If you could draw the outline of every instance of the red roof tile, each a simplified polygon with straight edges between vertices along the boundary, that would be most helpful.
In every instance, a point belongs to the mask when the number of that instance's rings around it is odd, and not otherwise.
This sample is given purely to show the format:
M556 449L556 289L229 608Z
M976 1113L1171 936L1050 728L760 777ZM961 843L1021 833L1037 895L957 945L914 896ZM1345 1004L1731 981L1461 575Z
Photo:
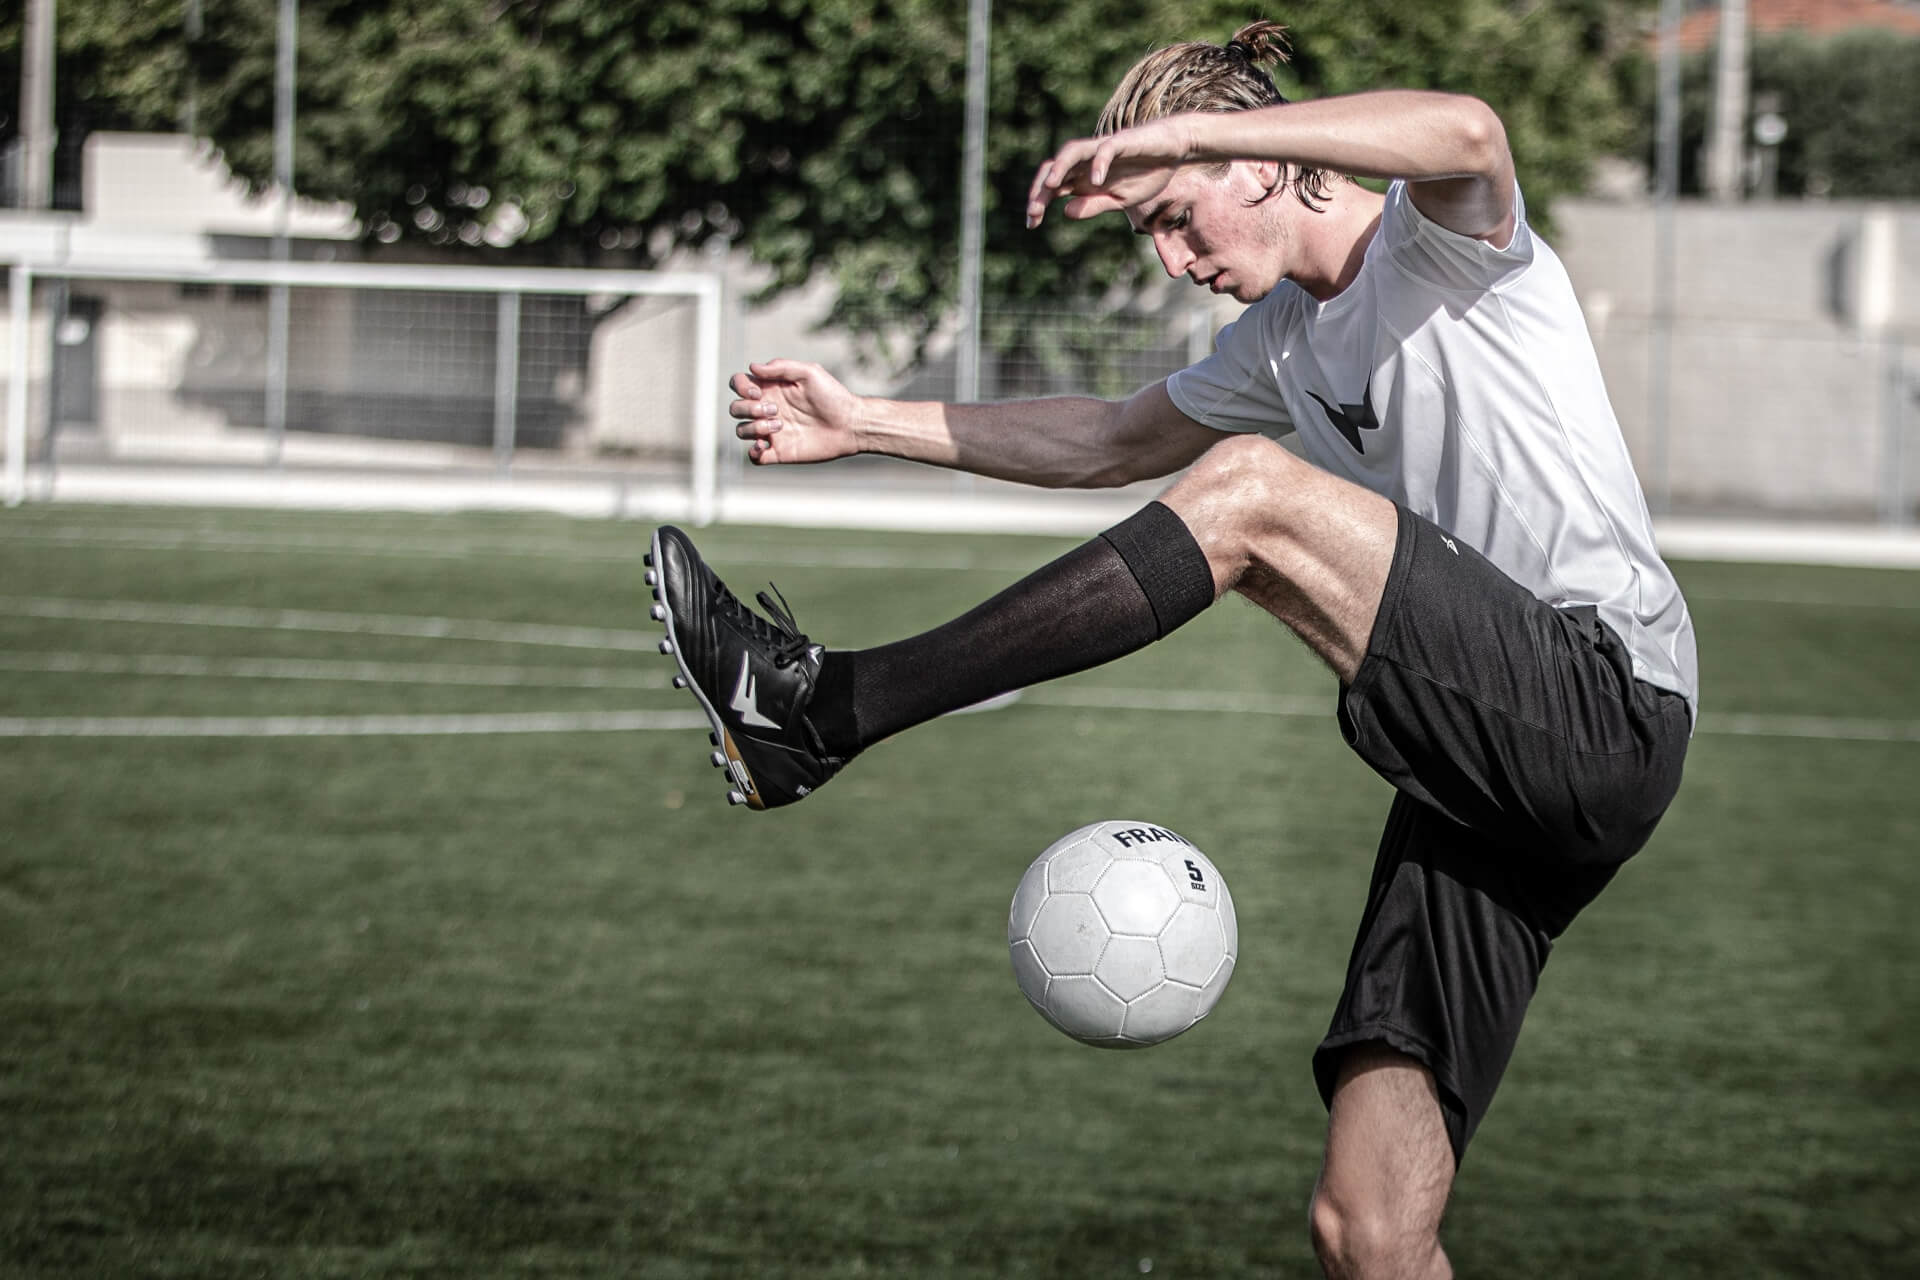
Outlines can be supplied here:
M1791 30L1824 35L1861 27L1884 30L1901 35L1920 37L1920 5L1900 0L1748 0L1749 37L1769 35ZM1679 42L1682 52L1692 53L1711 48L1717 37L1720 13L1718 6L1689 12L1679 24Z

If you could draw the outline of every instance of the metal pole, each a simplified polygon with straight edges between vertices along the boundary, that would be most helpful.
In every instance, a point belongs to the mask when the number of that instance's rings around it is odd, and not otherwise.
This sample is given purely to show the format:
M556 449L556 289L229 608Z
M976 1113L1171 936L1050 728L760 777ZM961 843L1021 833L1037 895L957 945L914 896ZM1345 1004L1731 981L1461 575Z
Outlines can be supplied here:
M24 20L20 99L22 159L17 207L26 212L50 208L52 184L55 18L54 0L28 0Z
M1744 195L1746 123L1748 79L1748 23L1747 0L1721 0L1713 111L1708 156L1707 191L1715 201L1737 201Z
M712 523L717 514L717 454L719 446L719 356L722 292L718 276L704 279L696 297L697 312L694 393L694 426L690 464L690 518L698 528Z
M204 27L202 9L202 0L186 0L184 33L190 57L203 35ZM190 62L187 76L183 117L183 131L191 137L198 135L197 106L197 80Z
M289 259L289 239L294 176L293 136L298 0L279 0L275 89L274 157L277 204L275 228L271 244L271 260L282 263ZM289 291L284 284L274 284L269 293L268 348L265 422L269 460L277 465L281 460L286 426L288 383L290 304Z
M1648 445L1652 475L1650 503L1655 514L1666 514L1671 510L1670 439L1670 401L1671 347L1677 255L1675 220L1679 166L1680 114L1680 64L1677 34L1684 0L1661 0L1658 52L1657 141L1652 304L1649 357Z
M9 272L10 356L6 418L6 469L5 500L8 507L20 505L26 498L26 448L31 349L30 341L32 269L23 265L13 265Z
M981 299L983 244L984 167L990 51L990 0L969 0L968 23L967 88L961 184L962 188L961 234L958 297L961 326L956 353L956 402L978 401L980 395Z
M1882 336L1882 356L1885 376L1883 386L1883 412L1885 439L1885 473L1882 490L1881 521L1894 529L1904 528L1908 522L1908 507L1905 480L1905 442L1907 411L1903 344L1894 330L1890 327Z
M518 368L521 309L521 294L508 291L499 294L497 299L496 370L494 393L494 456L496 469L504 474L510 467L514 453L517 416Z

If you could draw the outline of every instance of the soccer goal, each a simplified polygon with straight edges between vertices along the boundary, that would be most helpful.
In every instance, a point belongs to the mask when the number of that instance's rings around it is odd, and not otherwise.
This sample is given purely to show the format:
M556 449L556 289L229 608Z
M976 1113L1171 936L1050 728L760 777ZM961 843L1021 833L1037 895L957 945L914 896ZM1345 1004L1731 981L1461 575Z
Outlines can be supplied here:
M465 488L459 505L525 505L529 488L549 491L540 505L615 515L627 506L705 524L714 515L720 423L721 281L704 273L264 261L78 263L73 261L12 264L7 277L5 496L10 505L52 488L62 473L92 475L98 497L111 497L114 475L151 492L155 468L168 468L191 499L246 502L253 493L296 505L329 487L376 505L407 505L409 492L445 506L447 488Z

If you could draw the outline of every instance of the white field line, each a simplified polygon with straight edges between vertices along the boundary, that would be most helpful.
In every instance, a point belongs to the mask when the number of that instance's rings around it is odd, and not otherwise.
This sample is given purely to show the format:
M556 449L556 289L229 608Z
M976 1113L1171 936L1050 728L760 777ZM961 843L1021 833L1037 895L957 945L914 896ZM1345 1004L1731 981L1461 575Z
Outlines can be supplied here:
M49 619L344 633L621 651L642 651L656 649L661 636L656 632L426 617L303 610L276 610L244 607L159 604L144 602L0 596L0 614Z
M1920 601L1838 599L1807 593L1781 592L1761 594L1726 593L1706 591L1686 591L1685 596L1688 601L1836 609L1863 609L1905 611L1920 610Z
M160 654L103 655L68 652L0 652L0 670L57 674L118 675L501 687L612 689L664 689L670 687L666 676L614 669L545 666L531 667L297 659L222 658Z
M578 543L549 540L397 540L376 535L313 535L224 531L63 526L50 529L0 526L0 542L119 547L123 549L174 552L188 549L263 554L304 553L404 559L485 559L508 556L638 565L645 539L636 536L633 549L582 548ZM750 543L702 538L702 552L712 563L836 569L1025 572L1035 566L1033 557L982 557L960 549L911 551L870 548L789 547L773 543Z
M1723 735L1801 738L1880 742L1920 742L1920 720L1887 720L1863 718L1749 714L1703 715L1698 732Z
M186 738L499 735L504 734L660 731L677 731L709 728L705 716L697 711L675 712L612 711L604 712L542 712L513 714L235 717L72 717L42 718L0 717L0 739L49 737Z
M709 728L700 712L617 711L613 712L548 712L519 714L232 717L0 717L0 738L47 737L260 737L367 736L603 732ZM1321 720L1332 719L1332 698L1223 692L1081 687L1028 689L1018 704L1067 709L1254 715ZM1920 720L1726 714L1703 716L1699 734L1877 742L1920 742Z
M1283 696L1228 692L1159 690L1078 686L1043 686L1025 691L1023 701L1046 706L1091 709L1244 714L1287 717L1333 719L1335 697Z
M1335 705L1334 697L1277 696L1248 693L1178 691L1072 686L1035 688L1026 691L1023 703L1054 707L1105 710L1134 710L1169 713L1239 714L1333 720ZM1743 736L1875 742L1920 742L1920 720L1727 713L1703 714L1695 733L1713 736Z
M50 528L0 526L0 543L104 546L172 553L187 549L258 554L302 553L383 558L465 560L516 557L637 565L639 538L634 550L583 547L574 542L554 540L398 540L377 535L308 534L128 527L60 526ZM1036 557L977 555L965 550L792 547L769 541L745 543L725 538L702 537L703 553L714 564L845 570L1024 573L1037 566ZM1841 609L1920 610L1920 601L1837 599L1799 592L1731 593L1690 590L1688 599L1716 602Z

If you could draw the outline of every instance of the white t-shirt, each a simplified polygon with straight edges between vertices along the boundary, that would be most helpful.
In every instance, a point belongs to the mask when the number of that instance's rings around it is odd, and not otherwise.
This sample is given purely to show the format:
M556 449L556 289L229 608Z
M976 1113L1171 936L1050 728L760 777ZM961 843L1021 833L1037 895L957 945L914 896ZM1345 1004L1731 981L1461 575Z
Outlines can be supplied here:
M1284 282L1221 332L1214 355L1170 377L1167 391L1180 411L1210 428L1278 437L1295 431L1309 461L1406 506L1479 550L1508 575L1552 606L1592 605L1626 642L1638 677L1697 702L1697 661L1692 623L1677 584L1656 550L1649 515L1569 279L1556 255L1528 229L1516 190L1517 231L1504 250L1448 230L1419 213L1402 182L1393 182L1359 274L1344 292L1321 304L1292 282Z

